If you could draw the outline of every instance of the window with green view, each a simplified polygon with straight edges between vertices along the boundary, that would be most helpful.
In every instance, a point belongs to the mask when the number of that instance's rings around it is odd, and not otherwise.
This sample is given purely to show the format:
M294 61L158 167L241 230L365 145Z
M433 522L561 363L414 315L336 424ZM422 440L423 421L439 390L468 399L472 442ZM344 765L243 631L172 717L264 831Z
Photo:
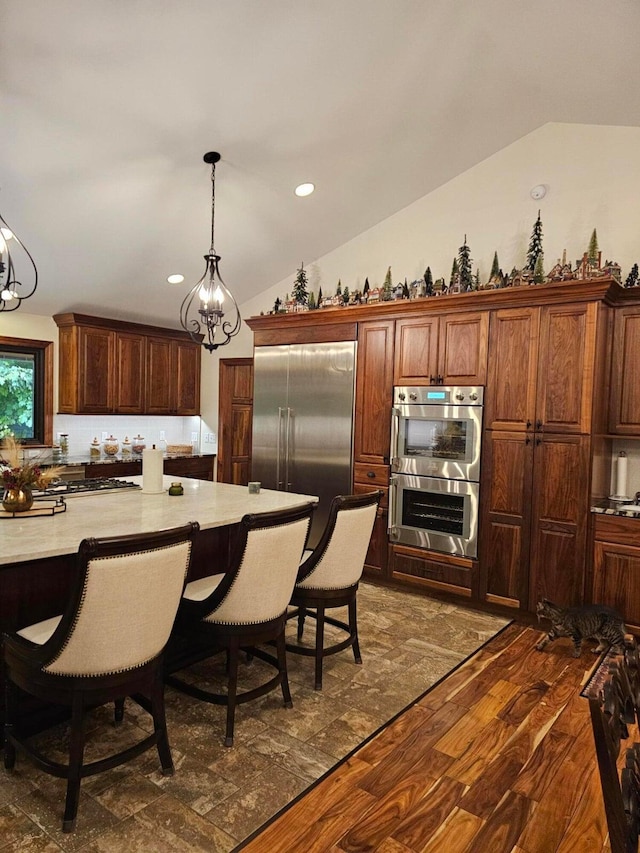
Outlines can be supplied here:
M40 369L38 353L17 347L6 348L2 347L0 351L0 438L12 433L19 441L26 442L39 440L42 419L40 394L41 382L39 376Z

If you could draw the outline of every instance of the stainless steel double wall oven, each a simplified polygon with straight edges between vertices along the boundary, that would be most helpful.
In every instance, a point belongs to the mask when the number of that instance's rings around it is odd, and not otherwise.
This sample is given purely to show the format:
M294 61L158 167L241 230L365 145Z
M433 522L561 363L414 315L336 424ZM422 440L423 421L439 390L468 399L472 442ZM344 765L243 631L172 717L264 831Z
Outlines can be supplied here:
M481 438L484 387L479 386L417 386L395 388L392 415L392 471L390 487L389 535L393 542L469 557L477 557L477 547Z

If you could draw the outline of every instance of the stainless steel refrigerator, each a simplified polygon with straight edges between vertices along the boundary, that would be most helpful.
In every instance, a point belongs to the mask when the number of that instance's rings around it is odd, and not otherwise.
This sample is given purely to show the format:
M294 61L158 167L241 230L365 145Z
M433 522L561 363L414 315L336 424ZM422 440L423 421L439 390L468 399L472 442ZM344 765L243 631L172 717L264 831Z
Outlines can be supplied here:
M254 374L252 480L260 481L263 487L319 496L319 505L315 513L309 543L314 548L325 525L331 500L336 494L350 494L352 486L352 434L354 395L355 342L262 346L254 348Z

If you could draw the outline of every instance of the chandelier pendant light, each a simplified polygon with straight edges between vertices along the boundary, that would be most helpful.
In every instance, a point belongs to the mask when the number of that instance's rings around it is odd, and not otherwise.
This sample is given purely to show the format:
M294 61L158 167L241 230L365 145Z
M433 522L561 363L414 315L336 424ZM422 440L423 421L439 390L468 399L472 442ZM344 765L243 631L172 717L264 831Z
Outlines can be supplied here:
M222 279L219 270L220 257L216 252L214 246L215 211L215 165L220 159L220 153L210 152L204 155L204 162L211 164L212 199L211 216L211 245L209 253L204 256L206 263L204 274L183 300L180 312L180 322L182 327L195 340L210 352L226 344L239 332L241 324L240 314L236 301Z
M0 214L0 311L13 311L20 307L23 300L32 296L36 292L38 281L38 272L34 261L30 253L8 226L4 219ZM25 275L24 279L18 275Z

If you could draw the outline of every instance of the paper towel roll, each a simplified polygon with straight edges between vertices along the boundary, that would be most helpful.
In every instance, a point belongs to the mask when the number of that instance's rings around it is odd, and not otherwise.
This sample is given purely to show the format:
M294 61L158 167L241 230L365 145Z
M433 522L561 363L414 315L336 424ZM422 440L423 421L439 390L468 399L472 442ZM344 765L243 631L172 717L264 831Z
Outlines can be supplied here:
M142 453L142 467L143 483L142 492L149 494L158 494L163 492L163 451L160 449L144 449Z
M625 497L627 493L627 457L623 450L617 457L616 482L616 487L615 494L619 497Z

